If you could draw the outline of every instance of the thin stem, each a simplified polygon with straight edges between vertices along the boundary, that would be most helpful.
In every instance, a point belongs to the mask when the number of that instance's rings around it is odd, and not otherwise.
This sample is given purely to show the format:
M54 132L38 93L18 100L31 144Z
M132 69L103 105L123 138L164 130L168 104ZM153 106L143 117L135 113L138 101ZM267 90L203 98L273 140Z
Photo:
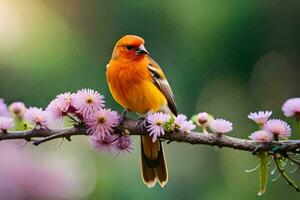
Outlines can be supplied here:
M38 146L40 144L54 139L59 138L65 137L65 133L59 133L52 135L48 137L42 138L44 139L37 140L32 143L36 146Z
M65 138L63 138L65 137L61 138L61 140L58 144L54 149L54 150L58 150L62 144Z
M294 159L289 156L286 158L289 160L293 163L298 164L296 165L300 166L300 161L298 161Z
M44 138L42 139L37 140L32 143L36 146L37 146L42 143L55 139L60 138L65 138L69 141L71 141L71 136L78 135L88 135L85 129L81 128L71 128L67 129L62 129L61 131L57 131L55 132L51 135L44 136Z
M68 117L73 121L76 123L80 123L80 121L79 121L71 115L68 113L67 116Z
M300 192L300 188L297 186L293 180L289 178L285 172L285 171L284 167L283 169L280 163L279 162L280 157L281 159L281 155L280 155L276 153L275 155L274 153L274 158L277 168L281 175L286 181L289 185L290 185L298 192Z
M21 147L24 147L28 142L29 144L29 141L25 140L22 144L17 147L23 148Z

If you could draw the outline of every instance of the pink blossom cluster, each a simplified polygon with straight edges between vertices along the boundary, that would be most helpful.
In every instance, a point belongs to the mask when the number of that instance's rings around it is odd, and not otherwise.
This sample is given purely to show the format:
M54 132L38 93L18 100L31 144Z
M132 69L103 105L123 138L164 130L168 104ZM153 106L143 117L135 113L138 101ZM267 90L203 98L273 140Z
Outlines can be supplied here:
M291 129L289 125L284 121L280 119L269 119L273 112L269 111L261 111L257 112L249 113L248 118L252 120L258 124L260 128L260 130L254 132L248 137L251 139L257 142L265 143L269 143L273 141L275 138L275 140L282 139L286 139L291 136Z
M21 120L32 128L48 128L58 122L62 122L66 119L71 119L75 125L81 125L86 126L87 130L90 135L90 139L92 146L99 150L103 150L109 146L109 148L117 152L127 151L128 153L132 148L132 142L130 137L121 135L122 134L113 135L118 124L119 116L117 112L105 108L104 96L92 89L82 89L74 93L68 92L57 95L55 99L51 101L45 110L41 108L33 107L26 108L23 102L14 102L8 108L2 99L0 99L0 133L6 133L8 129L12 129L14 126L14 120Z
M184 134L188 134L197 127L192 120L187 120L187 118L184 114L180 114L175 117L164 113L158 112L156 113L152 113L147 116L147 129L152 137L152 141L155 142L157 138L164 135L166 131L178 131ZM195 123L199 126L204 127L206 133L206 127L209 127L215 134L221 135L232 131L233 127L232 123L224 119L213 119L213 117L206 112L202 112L197 115L197 119ZM171 126L167 125L171 123ZM169 127L172 127L170 130Z
M110 154L117 152L118 154L124 152L130 153L133 149L133 143L131 137L126 135L118 135L114 134L116 135L109 135L104 139L98 139L95 137L90 137L90 143L92 148L96 150Z
M129 152L132 148L132 144L130 136L126 136L126 142L124 142L124 136L117 135L113 135L118 124L119 117L117 112L105 108L105 103L104 96L94 90L90 89L82 89L73 94L69 92L58 95L47 107L46 111L48 111L54 120L58 121L62 121L65 117L69 117L77 123L81 123L85 125L90 136L90 140L92 148L106 152L118 152L125 151Z
M67 92L57 95L55 99L50 102L45 111L46 111L54 122L62 121L66 118L69 118L78 123L82 122L86 122L98 111L104 108L104 96L97 92L91 89L81 89L75 93Z
M181 114L175 117L165 113L159 112L155 112L157 113L152 113L147 116L147 129L149 132L149 134L152 138L153 143L161 136L165 135L165 131L171 131L175 130L181 132L185 134L189 134L190 132L196 128L196 127L191 120L187 120L187 118L185 115ZM171 128L168 128L166 124L171 123Z
M214 119L211 115L206 112L199 112L197 116L197 124L201 127L203 128L204 133L208 133L207 132L206 128L209 127L210 130L214 133L218 135L221 135L229 132L233 130L233 126L232 122L229 121L221 118Z
M252 120L258 124L263 126L270 117L272 115L272 111L260 111L256 112L251 112L248 116L248 118Z
M251 113L247 117L257 123L260 127L261 130L253 132L249 137L253 140L259 142L266 143L274 141L272 140L287 139L291 136L291 132L292 132L290 125L286 122L280 119L269 119L272 114L272 111L261 111L257 112ZM287 100L283 103L282 108L283 114L287 117L295 117L298 121L299 124L300 116L300 97L295 97L297 98L291 98Z
M14 122L19 122L27 124L32 125L36 128L46 128L51 123L51 119L49 113L45 111L41 108L34 107L26 108L25 104L22 102L15 102L11 103L8 108L2 99L0 99L0 131L3 133L7 132L8 129L20 129L20 127L14 127L17 123Z

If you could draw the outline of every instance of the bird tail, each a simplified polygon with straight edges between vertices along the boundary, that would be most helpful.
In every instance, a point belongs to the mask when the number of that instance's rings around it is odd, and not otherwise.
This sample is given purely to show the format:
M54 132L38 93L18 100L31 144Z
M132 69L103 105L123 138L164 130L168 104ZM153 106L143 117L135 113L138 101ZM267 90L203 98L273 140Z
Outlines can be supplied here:
M141 162L143 182L150 188L155 186L157 181L158 181L161 187L163 188L166 184L168 180L168 174L166 162L164 157L163 148L161 143L159 139L154 143L152 142L152 138L149 136L141 136Z

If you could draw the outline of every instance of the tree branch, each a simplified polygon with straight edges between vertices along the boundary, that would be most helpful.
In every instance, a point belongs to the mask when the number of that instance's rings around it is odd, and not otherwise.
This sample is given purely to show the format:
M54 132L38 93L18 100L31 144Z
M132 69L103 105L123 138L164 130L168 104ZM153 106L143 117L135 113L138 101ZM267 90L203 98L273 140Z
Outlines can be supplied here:
M182 142L192 144L199 144L230 148L240 150L252 152L267 151L271 154L274 154L274 152L295 153L300 153L300 140L290 140L274 142L269 144L263 144L255 142L251 140L243 139L227 136L223 136L219 137L215 134L195 132L192 132L187 135L183 133L177 132L173 131L175 132L167 133L160 139L164 139L170 142L176 141L177 142ZM72 136L79 135L88 135L85 128L81 128L71 127L73 128L68 128L56 130L42 129L35 129L23 131L9 131L8 133L4 133L0 134L0 140L23 139L29 141L33 141L33 145L38 145L45 142L55 139L60 138L65 138L70 141ZM147 134L147 130L143 127L143 123L139 123L135 120L129 119L124 119L117 129L120 131L127 132L131 135L143 135ZM34 139L36 138L42 138L40 139Z

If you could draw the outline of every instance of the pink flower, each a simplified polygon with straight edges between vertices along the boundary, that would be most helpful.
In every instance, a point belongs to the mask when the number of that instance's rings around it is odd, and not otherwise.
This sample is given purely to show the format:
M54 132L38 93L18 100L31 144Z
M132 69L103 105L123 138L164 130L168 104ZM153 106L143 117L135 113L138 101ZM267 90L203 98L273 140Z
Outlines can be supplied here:
M25 112L24 117L25 121L26 120L35 126L44 127L45 127L49 126L51 122L51 118L49 113L47 111L43 111L42 108L32 107L31 107Z
M9 117L10 115L9 111L8 110L7 106L2 98L0 98L0 116L4 116Z
M213 119L210 124L209 126L211 130L215 133L223 134L228 132L232 131L233 127L232 123L226 120L222 119Z
M192 131L190 130L194 130L196 127L191 120L189 121L184 121L181 126L179 130L185 134L188 134Z
M175 117L174 124L173 123L174 128L186 134L190 133L190 131L196 128L196 127L191 120L189 121L187 121L187 117L183 114L179 114L179 115Z
M300 97L296 98L293 98L289 99L285 102L284 103L282 107L282 111L283 111L285 116L290 117L294 116L295 117L300 118Z
M69 92L68 92L61 94L57 95L56 100L57 98L57 100L61 106L63 112L65 112L70 111L70 107L74 106L73 105L73 100L74 94Z
M77 113L81 114L84 118L88 118L89 116L103 108L104 106L105 100L104 102L104 97L101 95L96 91L89 89L81 89L83 90L79 90L73 97L73 102L74 106L77 110Z
M269 118L272 114L272 111L260 111L258 112L254 112L249 114L248 117L250 119L254 121L258 124L261 125L265 124L265 123Z
M0 115L0 133L6 133L8 129L12 128L14 125L14 120L12 118L8 117L1 117Z
M283 120L277 119L272 119L267 121L264 127L264 131L265 130L273 134L275 138L278 137L285 139L286 138L290 136L291 136L291 129L289 125L285 122Z
M160 112L156 112L158 113L153 113L148 115L147 118L147 122L150 124L147 126L147 130L150 132L149 135L152 136L152 142L154 143L157 139L159 137L165 134L165 132L163 126L166 122L170 120L170 118L171 118L169 114L167 114Z
M73 106L73 96L75 95L69 92L67 92L59 95L56 96L58 97L52 101L51 101L46 110L47 111L49 112L54 120L62 121L65 116L67 116L68 112L70 113L74 113L75 112L75 108Z
M272 142L273 138L273 134L267 131L263 130L258 130L260 131L253 132L249 137L250 139L255 141L258 142L263 143L267 143Z
M89 137L90 144L92 148L92 149L106 153L108 153L110 154L116 151L116 144L118 139L118 135L106 135L108 136L104 139L101 139L93 135Z
M58 99L54 99L54 101L53 99L47 107L46 110L51 116L53 120L62 121L63 119L67 114L68 113L63 110L65 110L64 106Z
M185 121L187 120L187 118L184 114L180 114L176 116L174 122L174 128L179 129L180 129L180 128Z
M208 113L204 112L202 112L197 115L197 119L200 125L201 123L201 125L207 123L209 118L209 117Z
M122 152L126 152L130 153L132 150L133 149L132 144L132 140L130 136L122 135L120 136L119 136L117 141L116 142L116 149L120 152L118 153Z
M9 107L9 109L16 117L21 118L22 118L25 113L26 109L25 104L22 102L16 102L12 103Z
M111 109L101 109L95 113L90 117L86 119L87 129L88 133L89 133L99 140L103 140L108 136L114 133L114 128L115 127L118 125L118 121L119 117L116 111L111 111Z

